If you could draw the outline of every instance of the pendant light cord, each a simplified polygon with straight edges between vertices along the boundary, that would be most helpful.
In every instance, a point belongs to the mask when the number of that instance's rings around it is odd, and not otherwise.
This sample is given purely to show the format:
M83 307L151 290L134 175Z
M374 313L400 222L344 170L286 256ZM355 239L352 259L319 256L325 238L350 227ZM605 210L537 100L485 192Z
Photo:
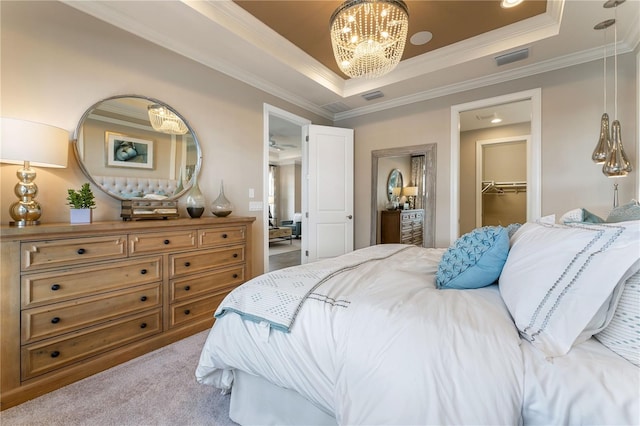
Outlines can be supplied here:
M618 118L617 114L618 100L618 91L617 84L618 86L617 57L617 5L614 9L614 20L615 18L614 25L614 119L617 120Z
M606 47L607 39L607 29L605 26L604 30L603 55L603 77L604 75L603 81L603 85L604 103L603 112L607 112L607 81L606 77L607 65L607 45Z

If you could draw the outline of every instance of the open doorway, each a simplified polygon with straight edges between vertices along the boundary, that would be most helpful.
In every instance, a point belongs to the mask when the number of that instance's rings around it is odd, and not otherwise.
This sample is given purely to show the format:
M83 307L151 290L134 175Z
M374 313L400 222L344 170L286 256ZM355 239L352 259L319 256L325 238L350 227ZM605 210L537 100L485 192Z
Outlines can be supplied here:
M485 226L506 226L513 223L526 223L526 209L527 169L526 158L527 146L530 141L529 135L500 138L476 141L475 216L475 228ZM461 219L461 227L460 232L464 234L473 230L463 228Z
M490 136L473 134L462 124L466 117L473 120L486 119L490 120L497 117L489 116L488 112L499 107L506 113L515 110L517 106L526 105L526 113L530 121L526 122L527 131L520 128L508 136L527 134L531 134L526 146L526 220L534 220L540 217L541 212L541 89L529 90L453 106L451 108L451 157L450 218L450 241L454 242L463 232L466 226L465 221L470 220L471 227L475 227L477 221L476 204L476 193L482 190L482 181L476 182L476 141L480 140L507 136L494 134ZM461 150L461 142L466 137L473 141L472 155L468 156ZM466 185L462 178L472 177L471 185ZM482 130L470 129L477 132Z
M264 179L265 209L264 220L266 232L264 241L265 271L270 271L300 264L302 241L304 237L302 226L302 145L304 126L309 125L310 121L265 103L264 110Z

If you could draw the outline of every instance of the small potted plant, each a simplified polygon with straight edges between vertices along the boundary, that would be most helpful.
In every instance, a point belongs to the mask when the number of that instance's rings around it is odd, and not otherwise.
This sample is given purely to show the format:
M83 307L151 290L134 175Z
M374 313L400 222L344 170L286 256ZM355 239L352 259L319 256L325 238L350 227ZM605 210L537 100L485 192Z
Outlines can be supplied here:
M94 195L91 190L89 183L86 183L81 186L80 190L68 189L68 195L67 200L70 207L70 223L74 224L87 223L91 223L92 219L92 210L95 206Z

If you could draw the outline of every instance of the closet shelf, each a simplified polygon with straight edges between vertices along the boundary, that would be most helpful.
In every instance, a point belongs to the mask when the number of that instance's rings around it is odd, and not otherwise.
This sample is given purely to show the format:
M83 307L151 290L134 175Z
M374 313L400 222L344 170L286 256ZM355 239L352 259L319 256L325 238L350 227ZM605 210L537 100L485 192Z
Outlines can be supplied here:
M488 194L493 193L498 194L502 194L506 192L526 192L527 185L526 181L509 181L505 182L487 181L482 181L482 194Z

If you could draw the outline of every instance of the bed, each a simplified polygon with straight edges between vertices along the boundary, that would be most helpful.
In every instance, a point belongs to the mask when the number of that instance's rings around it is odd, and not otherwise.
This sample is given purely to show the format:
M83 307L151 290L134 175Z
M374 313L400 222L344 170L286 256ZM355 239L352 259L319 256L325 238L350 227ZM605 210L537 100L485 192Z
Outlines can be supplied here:
M231 393L230 418L240 424L339 424L343 425L492 424L640 424L640 367L638 337L640 326L640 220L611 223L556 223L541 221L511 228L481 227L446 249L431 249L395 244L370 246L336 258L276 271L254 278L228 295L216 312L216 321L207 338L196 371L197 381Z

